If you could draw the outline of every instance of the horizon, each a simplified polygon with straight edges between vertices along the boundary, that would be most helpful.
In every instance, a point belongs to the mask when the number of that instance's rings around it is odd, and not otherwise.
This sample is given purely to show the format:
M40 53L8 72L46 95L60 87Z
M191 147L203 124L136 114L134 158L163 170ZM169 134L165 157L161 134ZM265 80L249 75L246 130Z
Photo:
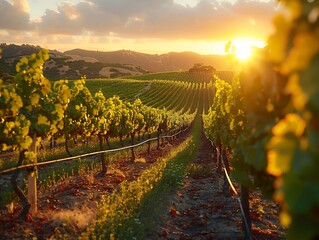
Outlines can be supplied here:
M0 0L0 38L6 43L19 45L23 44L38 45L44 48L57 50L63 52L71 49L78 48L95 51L115 51L123 49L151 54L162 54L170 52L193 52L205 55L225 55L225 44L230 40L236 42L245 42L252 46L261 47L266 45L268 37L273 32L272 18L280 9L275 0L247 0L243 1L229 0L171 0L159 1L141 0L130 6L128 0L107 1L90 0L74 0L66 2L62 0L55 0L48 2L36 0ZM6 19L15 19L10 22Z
M223 56L227 55L226 53L220 54L209 53L205 54L197 53L199 52L184 50L186 51L174 51L155 53L150 53L138 51L136 51L132 49L124 49L104 50L94 49L78 48L78 47L71 49L61 50L53 48L47 48L37 44L21 43L22 44L11 43L1 42L0 45L2 44L6 44L7 46L12 45L20 46L25 45L27 45L35 47L39 47L43 49L46 49L50 51L57 51L62 53L65 54L65 52L69 51L78 50L90 51L97 52L111 52L128 51L146 54L155 55L159 55L173 53L193 53L201 55L214 56Z
M228 54L224 51L220 51L212 52L205 51L187 50L188 49L182 50L177 51L179 50L168 49L165 51L147 51L131 49L126 48L110 49L103 49L88 47L83 47L63 48L47 47L40 44L34 43L26 43L28 42L23 43L7 42L2 42L1 44L5 44L9 45L11 44L19 46L25 45L38 46L44 49L50 50L54 50L59 52L64 53L68 51L75 50L77 49L89 51L104 52L114 52L123 50L126 51L138 52L141 53L153 55L158 55L172 53L174 52L179 53L183 53L187 52L194 53L202 55L211 55L224 56ZM249 40L246 42L250 43L251 47L253 47L262 48L266 46L266 43L262 41L249 41ZM217 43L220 47L220 49L225 49L225 47L228 41L224 41L226 42L221 42ZM244 41L246 40L234 40L234 42L239 42Z

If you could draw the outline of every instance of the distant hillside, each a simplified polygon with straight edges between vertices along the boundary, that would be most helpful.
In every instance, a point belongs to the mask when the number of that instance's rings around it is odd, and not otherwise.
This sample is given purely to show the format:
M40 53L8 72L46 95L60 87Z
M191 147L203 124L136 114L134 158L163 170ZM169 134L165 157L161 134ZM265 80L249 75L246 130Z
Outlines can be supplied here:
M187 70L197 63L214 66L217 70L229 70L229 65L226 56L214 55L201 55L196 53L190 52L183 52L179 53L175 52L171 52L166 54L148 54L126 50L112 51L108 52L92 51L80 49L69 50L63 53L70 56L75 56L88 58L95 59L100 62L107 63L116 63L139 66L151 72L175 71L178 70Z
M22 56L24 56L31 55L31 54L39 52L42 48L40 46L36 46L27 44L18 45L12 44L7 45L9 44L2 43L1 45L0 43L0 47L2 50L2 58L5 59L19 58ZM58 55L62 56L64 54L55 50L50 50L50 53L53 55Z
M46 77L52 80L61 79L78 79L85 74L87 78L111 78L132 76L152 72L178 71L183 70L187 71L197 63L213 66L216 70L229 70L229 65L225 56L213 55L202 55L191 52L172 52L165 54L148 54L126 50L113 51L107 52L91 51L79 49L74 49L63 53L56 50L49 50L50 56L50 60L46 62L44 69L44 73ZM27 56L40 51L41 47L26 44L20 45L1 43L0 47L2 50L2 59L0 59L0 77L11 80L15 73L15 66L18 60L23 56Z
M45 64L44 69L44 75L51 80L64 79L78 79L84 75L88 78L109 78L124 77L146 73L149 72L132 64L128 66L120 63L103 63L89 57L84 57L73 55L67 55L56 50L49 50L50 58ZM27 56L40 51L42 47L24 44L25 45L6 44L2 43L0 47L2 50L2 57L0 60L0 77L6 81L10 81L16 73L15 66L19 59L24 56Z

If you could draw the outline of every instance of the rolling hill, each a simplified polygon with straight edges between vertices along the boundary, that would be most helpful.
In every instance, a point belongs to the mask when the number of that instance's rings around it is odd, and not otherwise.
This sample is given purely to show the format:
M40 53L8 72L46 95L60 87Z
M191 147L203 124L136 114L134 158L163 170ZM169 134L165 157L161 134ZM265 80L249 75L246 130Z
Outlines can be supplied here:
M49 50L50 56L50 60L45 63L44 70L45 76L52 80L63 79L78 79L84 75L88 78L113 78L133 76L151 72L180 71L188 71L195 63L200 63L213 66L218 70L225 70L229 69L229 65L225 56L213 55L202 55L191 52L172 52L165 54L148 54L126 50L112 51L108 52L92 51L80 49L75 49L64 52L60 52L56 50ZM0 76L5 80L10 80L15 74L15 66L18 60L22 57L39 51L42 47L25 44L19 45L1 43L0 47L2 50L2 57L0 60Z
M226 56L214 55L202 55L192 52L172 52L164 54L148 54L127 50L112 51L108 52L92 51L80 49L69 50L63 53L69 56L74 56L95 59L100 62L107 63L118 63L122 64L139 66L143 69L145 69L151 72L158 72L173 71L186 70L190 69L193 65L197 63L201 63L206 65L210 65L214 66L217 70L229 70L229 65Z

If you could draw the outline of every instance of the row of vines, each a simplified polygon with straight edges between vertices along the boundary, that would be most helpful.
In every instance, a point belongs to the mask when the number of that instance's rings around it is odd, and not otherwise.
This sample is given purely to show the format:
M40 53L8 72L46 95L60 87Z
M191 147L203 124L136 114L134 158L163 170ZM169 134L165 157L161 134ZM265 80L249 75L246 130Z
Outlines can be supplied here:
M209 106L212 102L214 92L213 87L213 79L209 82L200 82L200 76L193 76L198 80L195 82L190 82L183 78L172 80L164 79L165 75L162 73L158 76L162 78L154 80L143 80L121 79L112 80L104 79L91 79L87 81L86 86L93 92L102 91L105 96L110 97L114 94L119 96L127 101L133 102L137 97L141 99L144 104L158 108L164 108L174 111L180 111L184 113L193 113L198 110L200 112L202 111L202 107L198 109L199 101L203 106L203 111L207 111ZM213 74L209 77L213 78Z
M232 154L231 162L234 167L234 176L243 186L261 189L265 195L270 196L281 205L280 219L283 226L287 227L287 239L317 239L319 235L319 176L317 172L319 168L319 84L319 49L318 18L319 14L317 1L282 1L288 9L291 15L278 15L274 21L276 30L269 40L269 44L266 48L255 53L254 61L245 66L241 74L234 78L233 84L219 79L215 82L216 94L213 104L207 114L203 116L204 126L206 134L220 149L229 150Z
M124 137L130 137L133 145L137 134L146 134L150 135L155 132L159 134L176 130L188 125L193 119L194 115L175 113L166 110L146 106L138 98L132 103L124 101L116 96L106 98L100 90L93 95L86 86L85 79L69 82L65 80L56 81L52 83L43 76L43 65L49 57L48 51L43 50L38 53L21 59L16 66L17 73L13 84L5 84L0 80L0 151L15 151L19 153L18 166L28 163L37 162L36 150L42 140L61 138L65 140L65 148L69 153L68 144L69 139L79 137L97 136L100 147L103 151L103 142L107 142L109 137L119 138L121 142ZM17 181L19 171L17 170L13 175L11 180L13 188L22 202L24 207L20 215L22 218L26 218L30 206L26 197L19 187ZM102 173L105 174L107 170L107 164L102 154ZM135 153L132 148L133 159Z
M146 80L152 81L157 80L164 80L180 82L195 83L208 83L212 81L214 81L214 74L210 73L199 72L179 71L175 72L168 72L154 73L139 75L127 77L129 78L127 79ZM215 74L220 78L227 79L231 79L233 75L233 71L216 71Z

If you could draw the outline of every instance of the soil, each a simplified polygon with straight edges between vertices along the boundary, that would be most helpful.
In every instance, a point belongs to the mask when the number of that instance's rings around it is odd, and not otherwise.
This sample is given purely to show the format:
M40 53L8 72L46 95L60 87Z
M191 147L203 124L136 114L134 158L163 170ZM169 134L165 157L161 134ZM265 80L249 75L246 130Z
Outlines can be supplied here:
M1 211L0 218L0 239L31 239L35 237L39 239L75 239L82 230L95 219L98 203L104 195L110 194L123 180L132 181L138 177L144 169L150 166L159 157L167 155L172 148L180 144L184 140L181 138L166 145L159 150L152 150L150 154L139 152L137 162L131 163L126 159L121 159L114 165L110 167L106 176L100 178L97 171L73 177L61 182L47 192L39 194L38 205L38 213L25 221L19 221L17 217L20 208L17 204ZM227 195L223 192L224 180L222 174L217 172L216 165L212 157L213 148L203 135L197 157L190 163L198 169L198 171L191 171L180 189L169 197L171 204L167 211L159 219L155 239L182 239L186 240L217 239L243 239L241 214L236 195L230 191ZM278 207L274 202L263 200L258 192L254 191L250 195L252 226L252 239L285 239L283 230L280 226L278 220ZM236 190L240 187L235 184Z
M185 138L181 137L163 145L158 149L152 149L150 153L144 152L136 152L137 158L133 164L130 159L124 158L120 159L110 166L106 175L101 177L98 170L71 177L58 183L55 187L43 192L38 193L38 210L36 214L29 215L27 221L18 220L18 215L21 210L19 203L9 204L6 209L0 210L0 240L13 239L76 239L79 234L91 223L95 220L98 204L102 197L111 193L117 188L122 181L133 181L147 168L159 158L168 155L171 150L182 142Z
M190 172L189 177L185 179L183 185L176 194L172 197L171 204L159 225L155 239L169 239L192 240L217 239L244 239L244 234L242 228L242 216L237 196L230 189L227 183L227 190L225 194L223 188L225 183L223 175L217 172L217 168L212 156L213 149L209 141L202 134L200 147L196 158L192 161L192 165L202 170ZM250 214L252 222L251 239L285 239L284 235L284 231L280 226L278 219L278 215L279 207L272 201L263 200L260 193L256 192L250 192L250 204L251 210ZM239 192L239 186L234 182L235 187Z

